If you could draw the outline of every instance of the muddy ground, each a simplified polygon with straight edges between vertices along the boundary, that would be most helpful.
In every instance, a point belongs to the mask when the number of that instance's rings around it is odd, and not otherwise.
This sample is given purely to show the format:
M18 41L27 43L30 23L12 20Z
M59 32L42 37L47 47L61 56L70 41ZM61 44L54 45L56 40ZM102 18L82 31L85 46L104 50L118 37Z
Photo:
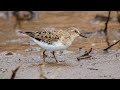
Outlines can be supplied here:
M104 52L103 53L103 49L107 47L107 43L105 41L105 36L103 32L102 33L98 32L102 29L104 29L105 23L104 21L99 21L94 19L96 15L101 15L108 16L108 12L106 11L61 11L57 12L49 11L42 11L41 13L40 11L40 16L39 20L35 20L30 22L23 22L22 25L22 29L20 30L27 31L38 31L42 29L53 29L57 30L60 29L69 30L68 28L72 27L76 27L77 28L88 37L87 39L83 38L77 38L70 47L62 52L57 51L56 54L57 59L61 62L55 64L55 61L50 52L48 50L47 55L48 55L46 59L47 64L43 68L37 65L41 63L42 63L42 56L40 55L42 51L40 47L33 42L30 38L25 35L20 35L22 34L18 33L19 29L13 29L14 22L14 18L12 21L2 20L4 19L0 18L0 78L3 79L9 79L13 73L11 72L19 66L20 66L19 70L17 71L16 76L15 78L20 79L38 79L43 78L39 75L43 74L46 78L61 79L119 79L120 77L120 44L118 44L111 48L108 53ZM108 35L110 44L112 44L116 42L116 41L120 39L120 25L117 21L116 17L117 15L115 11L113 11L111 15L111 19L108 26ZM78 61L77 58L85 53L85 51L89 51L91 47L93 49L90 55L92 57ZM79 48L83 48L80 51Z

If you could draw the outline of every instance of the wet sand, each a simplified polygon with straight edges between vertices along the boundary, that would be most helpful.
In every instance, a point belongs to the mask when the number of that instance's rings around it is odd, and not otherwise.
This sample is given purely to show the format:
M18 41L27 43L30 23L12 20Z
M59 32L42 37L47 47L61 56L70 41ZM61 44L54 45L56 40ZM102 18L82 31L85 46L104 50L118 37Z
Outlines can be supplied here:
M48 52L49 53L47 58L46 59L46 64L42 71L40 66L37 65L42 63L42 59L38 52L35 51L29 52L13 53L13 55L5 55L9 52L2 52L0 55L0 78L3 79L8 79L11 77L12 73L12 71L16 69L19 65L20 67L16 74L15 79L42 79L42 77L40 77L41 74L45 76L48 79L120 79L120 50L110 50L109 53L106 53L99 50L95 51L94 51L89 55L93 56L91 58L85 59L78 61L77 58L81 55L78 53L76 53L68 51L63 51L65 52L61 54L57 52L56 56L58 61L61 61L58 63L56 63L54 59L50 53ZM81 54L83 54L82 52Z

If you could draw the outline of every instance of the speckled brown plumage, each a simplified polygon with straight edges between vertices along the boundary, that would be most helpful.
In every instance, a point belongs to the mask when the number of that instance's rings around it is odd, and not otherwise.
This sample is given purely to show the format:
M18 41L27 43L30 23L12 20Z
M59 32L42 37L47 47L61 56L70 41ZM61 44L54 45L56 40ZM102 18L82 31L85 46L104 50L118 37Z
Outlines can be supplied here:
M68 34L69 34L69 33L63 30L57 30L59 31L51 30L47 31L49 30L43 30L43 31L29 32L25 32L25 33L33 38L35 38L37 40L45 42L49 44L51 44L56 41L60 40L63 35L65 38L65 39L70 38Z

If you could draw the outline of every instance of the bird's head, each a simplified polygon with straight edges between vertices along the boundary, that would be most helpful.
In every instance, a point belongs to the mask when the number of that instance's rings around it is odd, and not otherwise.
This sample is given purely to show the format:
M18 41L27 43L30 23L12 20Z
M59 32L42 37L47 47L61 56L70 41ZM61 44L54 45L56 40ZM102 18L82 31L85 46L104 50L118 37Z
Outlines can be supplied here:
M73 27L69 28L71 29L72 33L74 33L82 37L87 38L86 36L82 35L82 34L77 28Z

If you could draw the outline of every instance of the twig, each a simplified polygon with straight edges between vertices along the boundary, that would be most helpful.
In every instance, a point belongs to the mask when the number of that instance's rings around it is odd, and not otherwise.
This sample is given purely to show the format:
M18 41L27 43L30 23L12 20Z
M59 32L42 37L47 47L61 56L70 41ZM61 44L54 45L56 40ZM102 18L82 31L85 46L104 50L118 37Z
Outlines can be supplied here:
M99 70L94 68L89 68L87 69L94 70Z
M106 41L108 46L110 45L108 37L108 29L107 31L108 27L108 24L110 19L111 11L109 11L108 16L108 18L105 24L104 32L106 37Z
M89 55L92 51L92 47L89 52L87 52L83 55L77 58L78 61L83 60L81 59L86 59L91 57L93 57Z
M91 53L92 49L91 47L90 51L85 53L84 55L80 56L81 57L87 56Z
M117 42L109 46L105 49L104 50L104 51L108 51L108 49L109 49L120 42L120 40L117 41Z
M86 57L80 57L76 59L79 61L83 59L86 59L91 57L93 56L88 56Z
M11 79L14 79L18 70L19 70L20 66L18 67L13 71L12 72Z

